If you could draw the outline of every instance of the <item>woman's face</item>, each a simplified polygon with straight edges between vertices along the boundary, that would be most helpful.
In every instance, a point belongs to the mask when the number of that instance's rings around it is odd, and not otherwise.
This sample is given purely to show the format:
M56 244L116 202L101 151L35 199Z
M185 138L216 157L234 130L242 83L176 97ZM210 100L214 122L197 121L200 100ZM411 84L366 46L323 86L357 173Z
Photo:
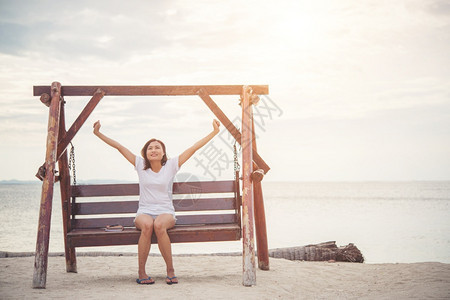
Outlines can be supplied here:
M162 145L158 142L156 141L154 141L150 143L147 148L147 158L151 161L161 161L163 157L164 154Z

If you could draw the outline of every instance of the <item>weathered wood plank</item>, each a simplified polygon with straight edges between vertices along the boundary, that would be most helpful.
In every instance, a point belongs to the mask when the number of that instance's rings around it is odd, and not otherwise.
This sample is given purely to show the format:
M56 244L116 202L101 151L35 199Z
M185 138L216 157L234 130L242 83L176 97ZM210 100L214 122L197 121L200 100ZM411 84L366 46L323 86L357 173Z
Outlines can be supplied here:
M139 186L137 183L129 184L110 184L88 185L76 185L72 186L71 191L72 197L92 197L105 196L103 197L112 196L134 196L139 195Z
M113 214L130 213L135 213L138 208L138 201L112 201L108 202L85 202L75 203L73 210L75 215ZM237 208L235 198L203 198L201 199L197 198L191 199L177 199L173 200L175 211L179 212L215 210L233 210Z
M100 218L94 218L72 219L72 226L73 230L78 229L87 229L104 228L109 225L119 224L125 227L134 227L134 217L109 217L105 218L104 217Z
M131 183L127 184L112 184L90 185L80 185L72 186L72 197L86 197L109 196L132 196L139 195L139 185L136 183ZM173 186L173 194L196 194L219 193L235 192L235 183L232 179L228 181L213 181L191 182L175 182Z
M75 229L104 228L108 225L118 224L127 227L134 227L134 217L110 217L106 218L90 218L76 219L72 220L72 227ZM204 214L206 215L185 215L177 216L177 225L209 224L219 224L236 223L236 214L214 214L210 215Z
M255 232L256 236L258 265L259 269L264 270L269 270L269 258L267 234L265 213L261 180L253 180L254 204L254 210ZM257 151L257 146L255 136L255 128L253 118L252 119L252 146L253 150Z
M33 284L33 288L46 288L49 242L51 220L52 204L55 176L55 170L57 147L59 128L60 108L61 104L60 97L60 93L61 85L57 82L52 83L51 96L51 102L49 111L48 128L47 143L45 163L45 175L43 179L42 188L38 229L36 247L36 251L34 267Z
M223 181L210 181L188 182L175 182L173 186L173 194L198 194L219 193L224 193L231 192L231 193L235 191L235 182L232 180L227 180Z
M114 201L110 202L97 202L75 203L73 209L73 213L76 215L90 215L111 214L132 213L136 213L138 206L138 201Z
M92 96L98 88L99 89L103 90L107 96L172 96L197 95L197 93L201 88L211 95L241 95L243 85L182 85L180 86L62 86L62 96ZM33 92L34 96L40 96L44 93L50 94L50 86L33 86ZM251 87L256 94L264 95L269 94L268 85L251 85Z
M187 198L188 199L177 199L173 200L174 207L176 212L198 211L215 210L233 210L238 208L235 198L200 198L202 199L195 198L191 199Z
M172 243L193 242L224 241L240 240L241 236L241 231L239 225L235 224L214 224L212 225L184 226L177 226L168 230L168 233ZM75 247L100 246L119 245L130 245L137 244L140 235L140 231L133 228L127 228L123 231L119 232L106 232L101 229L92 229L74 230L68 234L68 238L70 246ZM156 235L153 235L152 239L152 243L157 243Z
M58 161L59 168L61 200L62 214L63 229L64 239L65 255L66 263L66 271L76 273L77 271L76 256L76 252L75 248L69 248L67 240L67 233L71 230L70 225L71 208L70 201L70 176L68 160L68 156L67 152L62 155ZM66 133L65 124L65 105L62 101L60 111L60 119L59 138Z
M256 284L256 270L255 259L254 236L254 225L253 220L254 216L253 209L253 188L251 178L253 161L252 156L252 117L253 119L252 108L250 102L250 96L248 87L244 87L243 91L242 112L242 140L241 144L242 148L242 173L243 177L242 204L242 224L243 246L243 286L251 286Z

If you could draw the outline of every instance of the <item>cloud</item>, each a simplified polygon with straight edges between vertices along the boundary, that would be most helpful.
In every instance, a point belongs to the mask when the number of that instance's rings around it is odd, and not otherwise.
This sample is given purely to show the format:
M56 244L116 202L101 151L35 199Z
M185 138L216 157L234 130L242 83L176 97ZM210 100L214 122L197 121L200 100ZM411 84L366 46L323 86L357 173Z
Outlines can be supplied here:
M164 7L156 2L139 2L140 5L133 5L133 1L127 1L127 4L117 2L113 5L108 1L91 2L87 1L45 1L41 2L29 1L24 1L16 4L9 3L2 8L1 22L2 31L12 44L9 48L4 45L0 50L10 54L21 55L28 52L41 52L60 59L71 59L92 58L106 60L122 59L133 54L154 49L161 45L167 44L169 40L167 35L161 35L163 17L158 14L159 7ZM16 13L22 11L23 15Z
M32 85L47 85L56 80L66 85L270 84L270 97L284 113L265 127L258 145L273 161L277 161L276 153L287 151L290 157L297 157L300 150L307 157L326 148L331 159L336 137L352 141L340 147L340 154L350 158L353 149L365 148L360 160L375 155L357 141L364 134L352 135L354 126L376 131L376 124L396 115L408 125L415 114L423 124L433 124L432 113L420 115L421 111L448 110L450 67L448 1L305 1L189 1L161 1L1 1L0 18L0 106L0 132L4 146L12 153L23 151L17 143L23 135L27 137L27 149L38 148L42 152L46 134L48 111L32 93ZM84 151L89 160L91 145L97 145L90 128L93 121L100 118L106 131L137 150L146 138L153 134L172 142L171 149L180 150L209 130L212 114L198 97L105 97L76 137L79 151ZM237 97L212 97L232 120L240 115ZM69 124L75 119L90 97L67 97L66 111ZM273 171L282 175L296 176L279 164ZM408 133L403 145L414 145L414 136ZM44 153L31 153L28 159L41 160ZM116 160L115 151L104 157L110 162ZM312 130L298 137L299 127ZM424 126L432 137L435 126ZM276 148L265 140L280 141ZM307 136L320 133L319 140ZM310 165L323 164L319 159Z
M0 36L1 40L0 47L0 52L10 54L18 54L27 44L27 37L29 33L29 28L23 25L5 22L0 22Z
M449 1L443 0L436 0L432 1L427 1L425 5L427 5L428 11L429 11L435 15L440 16L446 16L446 17L450 16L450 5Z

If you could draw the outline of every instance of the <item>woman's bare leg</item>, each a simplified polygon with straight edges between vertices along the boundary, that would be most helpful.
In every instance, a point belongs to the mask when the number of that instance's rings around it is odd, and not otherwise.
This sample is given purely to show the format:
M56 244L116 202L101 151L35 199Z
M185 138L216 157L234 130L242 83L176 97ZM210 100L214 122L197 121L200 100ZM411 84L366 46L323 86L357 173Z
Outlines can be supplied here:
M141 230L141 234L138 243L138 263L139 271L138 269L139 279L144 279L149 277L146 272L146 264L148 257L151 245L151 237L153 233L154 221L153 217L145 214L141 214L136 217L135 224L137 229ZM154 280L147 281L144 280L143 283L152 282Z
M171 245L170 239L167 233L167 230L175 226L175 220L172 214L162 214L157 217L154 223L154 230L158 240L158 244L161 254L165 260L167 271L167 277L174 277L175 275L173 264L172 256ZM172 281L173 283L178 282L175 277Z

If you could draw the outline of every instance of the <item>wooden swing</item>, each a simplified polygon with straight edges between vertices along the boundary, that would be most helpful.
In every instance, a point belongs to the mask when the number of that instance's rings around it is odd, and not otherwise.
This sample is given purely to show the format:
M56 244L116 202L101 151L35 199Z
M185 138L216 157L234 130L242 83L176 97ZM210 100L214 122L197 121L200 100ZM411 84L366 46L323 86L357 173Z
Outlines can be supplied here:
M116 197L139 195L138 184L78 185L71 185L67 147L99 102L105 96L131 96L198 95L205 103L242 147L242 197L238 171L233 181L186 182L174 183L173 190L175 197L185 195L180 199L173 199L176 212L184 212L178 218L176 227L168 231L172 243L192 242L229 241L243 239L243 285L248 286L256 284L254 232L255 228L258 253L258 267L263 270L269 270L269 259L264 208L261 184L262 178L270 169L257 152L252 107L259 99L258 95L268 94L268 86L261 85L251 86L234 85L222 86L64 86L54 81L51 86L34 86L34 96L40 96L41 101L49 107L49 114L46 159L35 175L43 181L36 249L33 282L33 288L45 288L46 284L51 212L54 187L55 182L60 181L66 265L66 272L77 272L75 247L137 244L140 232L134 228L133 217L116 215L136 213L138 204L137 199L122 201ZM242 110L242 133L236 128L209 95L240 95ZM93 96L70 128L66 130L64 107L64 96ZM105 232L105 226L119 224L126 228L122 231ZM79 197L89 197L90 201L76 202ZM203 211L219 211L214 214L204 214ZM58 162L59 175L56 176L56 162ZM106 197L114 197L113 201ZM153 237L152 244L157 241Z
M70 212L71 220L67 235L67 242L70 247L105 246L114 245L129 245L138 243L140 231L135 228L134 222L135 214L138 208L138 201L136 197L132 200L121 200L120 197L139 196L139 187L137 183L124 184L78 185L71 185L71 201ZM194 242L224 241L241 240L241 200L239 188L239 174L236 170L235 180L219 181L190 181L177 182L173 183L174 207L177 214L177 225L168 231L171 243ZM118 226L118 230L105 230L107 226L114 224ZM152 235L152 243L157 243L156 234ZM83 198L83 202L77 202L77 198ZM206 214L202 212L214 212Z

